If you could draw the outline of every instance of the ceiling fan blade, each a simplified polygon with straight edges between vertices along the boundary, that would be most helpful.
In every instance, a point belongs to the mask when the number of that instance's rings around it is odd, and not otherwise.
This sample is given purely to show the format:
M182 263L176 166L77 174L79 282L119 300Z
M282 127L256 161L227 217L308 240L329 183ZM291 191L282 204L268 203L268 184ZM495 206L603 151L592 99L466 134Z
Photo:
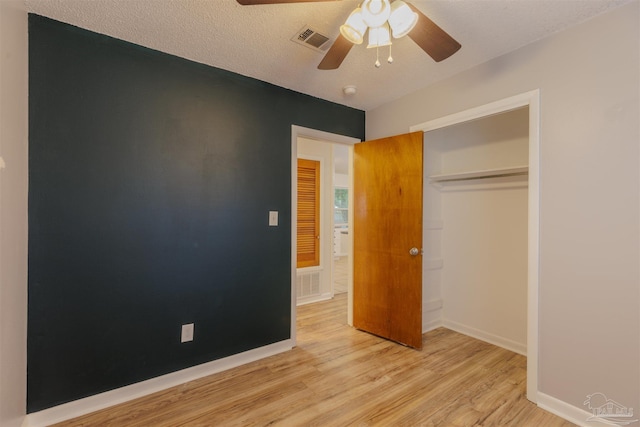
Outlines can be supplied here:
M333 0L237 0L238 3L242 5L263 5L274 4L293 3L312 2L316 2L335 1Z
M330 70L337 69L341 64L353 46L353 44L343 36L340 33L339 35L320 63L317 68L321 70Z
M414 6L407 3L412 10L417 13L419 18L417 23L413 30L407 35L417 44L430 56L437 62L439 62L451 56L461 48L460 44L441 28Z

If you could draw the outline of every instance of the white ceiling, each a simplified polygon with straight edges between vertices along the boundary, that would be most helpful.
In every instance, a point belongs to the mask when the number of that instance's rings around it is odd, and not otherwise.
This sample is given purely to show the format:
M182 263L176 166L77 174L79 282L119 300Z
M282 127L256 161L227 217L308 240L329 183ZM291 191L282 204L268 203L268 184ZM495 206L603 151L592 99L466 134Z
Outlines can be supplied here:
M632 0L408 0L462 44L461 50L443 62L436 63L408 37L394 41L392 49L394 64L386 64L387 48L380 50L382 68L375 69L376 52L362 45L354 46L339 70L321 71L316 68L323 54L289 40L304 26L308 25L325 35L335 38L341 25L358 2L353 0L331 1L327 2L252 6L241 6L234 0L24 0L28 11L154 49L249 76L313 96L364 110L368 110L583 21ZM355 84L358 93L348 97L343 94L342 87Z

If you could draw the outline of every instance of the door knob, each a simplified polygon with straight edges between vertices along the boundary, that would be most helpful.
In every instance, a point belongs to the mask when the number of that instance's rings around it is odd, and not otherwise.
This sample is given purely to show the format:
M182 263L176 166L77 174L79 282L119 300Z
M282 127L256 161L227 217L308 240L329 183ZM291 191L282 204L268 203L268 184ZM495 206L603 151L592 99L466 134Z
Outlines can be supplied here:
M411 248L409 252L411 256L417 256L419 253L420 252L418 248L414 247L412 248Z

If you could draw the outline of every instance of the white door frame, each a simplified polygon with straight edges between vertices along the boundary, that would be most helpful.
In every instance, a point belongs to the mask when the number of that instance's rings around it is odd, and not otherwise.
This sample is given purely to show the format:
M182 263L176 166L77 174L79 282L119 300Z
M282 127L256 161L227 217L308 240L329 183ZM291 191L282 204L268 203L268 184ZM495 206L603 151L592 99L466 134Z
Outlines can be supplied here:
M426 132L506 112L524 107L529 107L529 150L528 195L528 251L527 350L527 399L537 404L538 384L538 320L539 260L539 211L540 171L539 164L540 128L540 90L535 90L517 95L464 111L418 124L410 127L410 132L419 131Z
M362 141L360 139L304 127L292 125L291 135L291 226L291 338L292 346L296 346L296 303L297 299L296 290L296 266L297 240L297 143L299 137L316 140L324 142L334 143L352 146ZM348 297L348 321L351 325L353 303L352 298L352 290L349 288ZM349 272L349 286L352 286L352 274ZM352 255L349 259L350 266L352 262ZM351 208L348 215L352 215ZM350 153L350 164L352 163Z

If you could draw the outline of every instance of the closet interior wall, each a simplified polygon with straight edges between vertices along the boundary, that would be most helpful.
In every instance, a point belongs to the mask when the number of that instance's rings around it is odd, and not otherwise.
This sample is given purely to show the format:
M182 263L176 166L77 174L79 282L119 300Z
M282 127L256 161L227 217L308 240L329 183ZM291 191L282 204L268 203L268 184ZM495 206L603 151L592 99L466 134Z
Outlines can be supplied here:
M527 329L527 252L528 178L526 172L528 161L528 107L492 116L432 131L425 133L425 203L424 218L423 327L425 331L441 325L526 355ZM470 178L455 175L475 173L482 176Z

